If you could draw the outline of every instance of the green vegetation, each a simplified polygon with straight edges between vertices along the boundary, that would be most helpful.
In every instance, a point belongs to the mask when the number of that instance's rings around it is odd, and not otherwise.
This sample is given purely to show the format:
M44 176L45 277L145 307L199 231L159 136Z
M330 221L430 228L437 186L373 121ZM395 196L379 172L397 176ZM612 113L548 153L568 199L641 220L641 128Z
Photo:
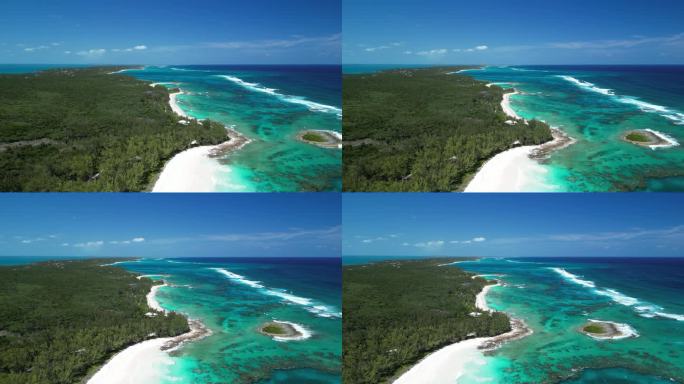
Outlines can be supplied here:
M428 68L428 69L394 70L373 74L343 76L343 105L344 159L343 182L345 191L452 191L464 188L469 178L487 159L517 144L528 145L539 144L552 139L550 128L542 122L532 121L527 125L520 121L513 125L505 123L509 119L500 106L504 91L496 86L486 87L484 83L463 75L447 74L461 68Z
M57 261L22 266L0 267L0 384L55 384L78 383L118 351L151 337L175 336L189 331L187 320L182 316L174 313L147 318L146 313L151 311L146 302L146 296L154 282L146 278L138 280L134 275L119 268L100 265L109 261L91 260L81 261Z
M178 123L180 118L172 112L168 104L169 93L163 86L150 87L148 83L120 74L108 74L117 68L90 68L84 69L53 70L26 75L0 75L0 191L139 191L147 189L154 180L166 161L196 140L199 145L216 144L227 140L225 128L218 123L193 121L186 126Z
M631 132L627 134L625 138L630 141L638 142L642 142L646 143L651 141L649 137L644 134L637 132Z
M327 142L327 141L322 135L310 132L303 135L303 139L308 141L319 142Z
M486 284L486 279L476 278L456 267L438 265L448 262L443 259L414 261L391 261L373 264L348 266L343 267L343 383L377 383L389 381L402 369L416 363L427 354L444 346L475 336L481 337L497 335L511 330L508 317L502 313L483 313L477 317L471 316L470 312L476 312L475 297Z
M275 324L270 323L262 328L262 331L265 333L278 335L287 334L286 330L282 327Z
M591 325L586 325L583 329L584 332L596 334L600 334L605 333L605 331L603 327L599 325L595 324L589 324Z

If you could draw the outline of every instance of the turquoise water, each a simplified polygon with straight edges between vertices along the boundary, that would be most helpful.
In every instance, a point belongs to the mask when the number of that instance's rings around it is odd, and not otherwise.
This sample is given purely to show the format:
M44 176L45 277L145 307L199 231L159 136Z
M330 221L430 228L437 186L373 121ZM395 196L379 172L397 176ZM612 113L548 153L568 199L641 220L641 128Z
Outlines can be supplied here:
M502 274L499 278L503 285L492 288L487 296L488 306L524 320L535 332L531 335L519 340L509 342L485 357L485 365L470 367L458 383L476 383L488 379L501 383L603 383L607 384L684 382L684 266L684 259L638 258L526 258L522 259L485 259L457 264L461 269L480 274ZM589 319L610 321L628 325L639 337L598 341L582 334L577 330Z
M178 105L190 116L200 119L208 118L233 128L253 140L247 146L218 160L226 167L217 176L217 191L266 192L295 191L341 191L341 151L337 149L327 149L300 142L296 137L299 132L307 129L341 131L341 66L198 66L156 67L150 66L143 69L127 71L123 74L163 85L169 88L179 88L185 93L178 96Z
M128 270L147 275L160 275L170 286L158 290L157 299L163 308L183 313L192 318L199 319L214 332L211 336L186 344L173 355L174 364L163 368L166 379L162 384L178 382L187 383L340 383L341 355L341 275L339 258L321 259L291 258L287 259L237 258L186 258L182 259L146 259L118 264ZM273 319L299 324L312 334L308 339L283 342L261 334L256 331L260 325ZM232 273L229 278L225 271Z
M684 191L684 147L677 145L665 148L651 149L625 142L621 139L625 132L634 129L651 129L666 136L674 143L684 142L684 66L535 66L531 67L487 67L461 73L484 81L493 82L504 88L513 87L521 93L511 96L511 106L521 118L542 120L565 131L577 140L575 144L553 153L544 165L550 172L542 182L556 186L562 191L627 191L638 190L661 191Z

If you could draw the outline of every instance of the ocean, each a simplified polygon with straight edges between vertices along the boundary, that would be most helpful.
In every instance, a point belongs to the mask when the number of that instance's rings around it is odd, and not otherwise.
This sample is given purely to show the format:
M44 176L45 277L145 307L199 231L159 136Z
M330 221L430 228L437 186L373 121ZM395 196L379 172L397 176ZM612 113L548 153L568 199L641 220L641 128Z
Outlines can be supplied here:
M218 192L341 191L341 151L337 149L327 149L300 142L296 137L299 132L306 129L327 130L341 132L341 66L329 65L310 66L306 65L274 66L247 65L234 66L218 65L213 66L149 66L142 69L122 72L140 79L161 84L169 88L179 88L185 93L177 97L179 107L190 116L200 119L208 118L232 128L252 139L251 143L238 151L216 160L222 164L215 176Z
M185 344L180 350L172 355L173 364L160 366L165 380L158 384L179 382L188 383L254 383L263 384L286 383L340 383L341 353L341 275L339 258L178 258L174 259L145 259L117 264L127 270L157 278L163 278L170 286L160 288L156 297L162 307L200 320L212 330L213 334L203 339ZM297 324L305 329L308 337L302 340L278 341L258 333L258 326L273 319Z
M684 149L679 143L684 140L684 66L536 66L502 67L489 66L479 70L471 70L460 73L507 88L514 88L521 93L511 96L511 106L516 113L525 119L538 119L561 129L577 140L575 144L554 152L542 165L548 171L539 173L534 185L551 185L558 191L684 191ZM657 132L669 141L669 145L653 149L624 142L621 136L632 129L648 129Z
M486 277L499 279L504 285L493 287L485 297L490 307L524 320L535 333L522 339L508 342L498 349L485 355L480 363L470 366L459 380L461 384L477 383L488 380L501 383L602 383L607 384L684 382L684 258L596 258L578 257L574 258L526 258L504 259L485 258L478 261L458 263L458 267L473 273L500 275ZM601 341L593 339L577 331L590 319L609 321L624 324L636 337Z

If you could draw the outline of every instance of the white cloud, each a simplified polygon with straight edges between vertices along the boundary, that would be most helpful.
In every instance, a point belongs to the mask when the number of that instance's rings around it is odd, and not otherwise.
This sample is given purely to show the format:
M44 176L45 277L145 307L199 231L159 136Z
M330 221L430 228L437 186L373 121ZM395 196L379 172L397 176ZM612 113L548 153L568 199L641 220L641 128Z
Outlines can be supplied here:
M69 51L64 51L65 54L70 54L73 52Z
M277 39L254 41L239 41L217 42L204 43L203 46L209 48L232 49L262 49L289 48L306 45L314 46L331 45L340 45L341 39L340 33L327 36L313 37L294 36L290 39ZM172 50L186 48L196 48L196 46L176 46L174 47L162 47L163 50Z
M443 246L445 242L442 240L434 240L432 241L423 242L415 243L414 245L415 247L424 248L432 248L439 247Z
M476 47L475 46L475 50L480 50L480 51L489 49L487 45L481 45Z
M467 240L453 240L448 243L455 244L469 244L475 242L482 242L486 241L486 238L481 236L477 237L475 237L471 239Z
M50 47L43 45L39 45L41 46L34 47L30 47L24 48L24 51L27 52L34 52L40 50L48 49Z
M78 243L74 244L74 247L85 248L93 248L102 246L104 243L104 241L99 240L97 241L93 241Z
M145 45L139 45L132 48L135 50L146 50L147 48L147 46Z
M77 55L94 58L95 57L100 57L104 55L107 51L106 49L91 49L87 51L81 51L77 52Z
M577 41L573 42L560 42L547 44L550 48L572 49L595 49L618 48L630 48L636 46L647 44L657 45L658 44L675 44L684 40L684 32L669 36L653 37L635 36L629 39L611 40Z
M61 246L66 247L70 245L69 243L62 243Z
M550 241L555 242L605 242L616 241L623 242L638 239L646 239L663 241L667 240L680 241L684 240L684 225L678 225L676 226L650 230L640 229L633 229L621 231L603 232L581 233L544 234L542 235L507 238L501 238L492 241L501 244L539 242L546 242Z
M441 48L443 49L434 49L426 51L422 51L416 52L416 55L426 56L443 55L447 53L447 49Z
M380 50L388 49L391 47L383 45L381 46L374 47L370 47L363 49L367 52L374 52Z
M413 54L413 52L409 50L407 50L403 52L404 54L409 55Z
M144 242L145 240L145 238L141 237L137 237L132 239L132 242Z

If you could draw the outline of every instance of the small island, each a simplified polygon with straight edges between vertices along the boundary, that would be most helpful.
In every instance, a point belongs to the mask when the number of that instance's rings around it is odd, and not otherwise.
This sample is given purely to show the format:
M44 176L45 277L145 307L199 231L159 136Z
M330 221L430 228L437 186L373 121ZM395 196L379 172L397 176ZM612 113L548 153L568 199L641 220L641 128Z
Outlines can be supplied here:
M670 146L671 144L669 141L657 134L653 131L646 129L642 130L631 130L627 132L623 135L623 140L633 144L645 147L652 148L653 146L657 147L664 146Z
M580 332L588 336L599 340L618 339L638 336L632 328L625 324L616 323L607 321L590 320L580 328Z
M303 142L325 148L341 148L342 141L339 133L333 131L321 130L305 130L298 133L297 139Z
M276 338L280 340L292 340L301 339L304 335L302 332L298 331L292 323L281 321L272 321L265 323L259 327L259 332L264 335Z

